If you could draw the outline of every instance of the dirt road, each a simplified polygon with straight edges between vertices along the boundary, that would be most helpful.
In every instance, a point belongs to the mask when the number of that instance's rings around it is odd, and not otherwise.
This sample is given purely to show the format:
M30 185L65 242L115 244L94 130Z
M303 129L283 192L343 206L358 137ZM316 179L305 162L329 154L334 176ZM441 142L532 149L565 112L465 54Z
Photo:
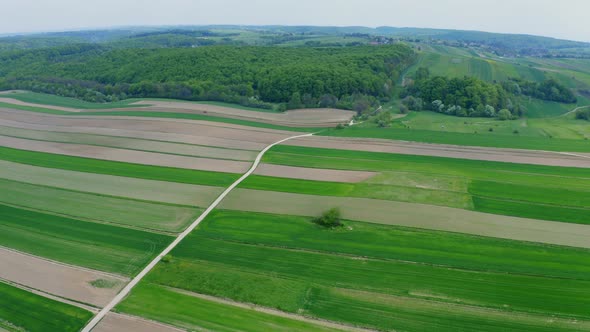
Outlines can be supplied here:
M259 153L249 170L231 185L204 211L186 230L179 234L173 242L166 248L139 273L130 283L125 286L121 292L94 317L85 327L81 332L90 332L110 311L128 295L131 291L156 265L163 257L167 255L187 236L204 220L211 211L219 205L219 204L230 192L255 171L265 153L274 146L282 143L291 139L309 136L314 134L305 134L288 137L269 145Z

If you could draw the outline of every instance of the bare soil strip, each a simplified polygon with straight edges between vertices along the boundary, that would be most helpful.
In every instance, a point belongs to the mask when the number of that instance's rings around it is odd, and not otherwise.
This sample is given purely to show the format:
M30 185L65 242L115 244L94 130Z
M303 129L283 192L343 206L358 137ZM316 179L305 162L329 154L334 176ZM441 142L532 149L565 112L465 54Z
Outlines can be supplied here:
M91 331L96 332L180 332L185 330L180 329L149 320L133 316L125 315L114 313L110 313Z
M412 142L375 139L319 137L315 136L302 138L284 143L287 145L334 149L365 151L417 155L447 157L454 158L504 162L556 166L590 168L590 159L570 154L566 155L547 151L508 149L462 146L432 144Z
M445 207L361 198L319 196L241 189L236 189L221 203L220 208L224 209L306 216L314 217L331 208L336 207L341 209L343 218L382 224L395 225L454 232L508 239L577 247L590 248L590 226L586 225L565 223L496 215Z
M22 106L39 107L69 112L80 112L80 110L78 109L71 108L58 106L39 104L24 102L16 99L4 97L0 97L0 102L16 105Z
M69 126L48 125L7 120L0 119L0 125L5 127L68 133L82 133L107 136L118 137L142 139L156 141L170 142L224 148L258 151L262 149L267 145L260 143L244 141L194 135L167 133L131 130L104 128L99 127Z
M86 303L101 307L107 304L120 290L129 279L95 271L69 266L10 250L0 247L0 267L0 278L14 282L38 290L79 302ZM95 287L91 283L99 280L111 286L106 288Z
M198 170L234 173L242 173L246 171L251 164L247 162L213 159L181 156L121 149L79 144L57 143L22 139L3 136L0 136L0 145L5 147L42 152L74 156L115 161L160 166L182 168Z
M56 169L33 166L0 160L0 178L27 183L92 193L165 203L200 207L209 205L222 192L224 188L216 187L167 182L161 181L140 179Z
M255 173L255 174L260 175L286 178L312 180L319 181L338 182L357 183L368 179L378 173L374 172L362 171L334 170L330 169L308 168L268 164L260 164Z
M243 161L251 161L256 157L256 152L252 151L219 148L157 141L151 141L133 138L117 137L112 136L96 135L84 133L72 133L49 131L43 131L2 126L0 126L0 135L29 139L67 143L85 144L153 152L219 159L227 159Z
M356 112L336 109L308 109L292 110L282 113L278 113L253 111L214 105L183 102L142 100L136 103L151 106L138 108L145 111L164 112L186 113L216 116L255 121L279 125L306 127L331 127L339 123L348 123Z
M283 137L296 134L291 131L284 131L265 128L251 127L233 124L198 120L125 116L65 116L22 111L0 107L0 119L40 124L64 126L83 126L116 129L139 130L153 132L160 132L195 135L218 137L222 138L243 139L269 144ZM225 137L229 133L231 137Z

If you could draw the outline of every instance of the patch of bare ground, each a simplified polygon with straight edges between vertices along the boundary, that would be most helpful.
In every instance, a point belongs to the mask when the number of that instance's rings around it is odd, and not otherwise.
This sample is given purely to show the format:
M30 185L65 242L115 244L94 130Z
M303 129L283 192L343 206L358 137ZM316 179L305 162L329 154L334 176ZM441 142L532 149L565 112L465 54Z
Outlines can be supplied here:
M225 209L316 217L326 210L335 207L341 208L343 218L382 224L403 226L462 233L491 237L551 244L585 248L590 248L590 226L586 225L556 222L496 215L453 208L421 204L379 200L362 198L318 196L243 189L235 189L221 203L220 208Z
M260 164L254 173L258 175L277 177L321 181L354 183L364 181L377 174L377 172L323 169L315 168L296 167L270 164Z
M92 331L95 332L175 332L186 331L174 327L157 322L133 316L119 314L110 312Z
M140 101L135 104L148 104L151 106L139 108L144 111L183 113L198 114L231 118L254 121L279 125L299 127L332 127L339 123L348 123L355 114L353 111L325 108L326 109L305 109L291 110L281 113L277 113L246 110L215 105L183 102L165 101Z
M247 162L202 158L190 157L157 153L96 146L80 144L59 143L31 140L1 136L0 145L5 147L26 150L81 157L107 160L150 165L181 168L198 170L224 172L231 173L243 173L250 167L251 163Z
M59 263L0 247L0 278L6 280L64 298L101 307L107 304L122 288L128 279L110 274L72 266Z
M206 146L146 140L134 138L98 135L83 133L73 133L35 130L1 126L0 124L0 135L29 139L57 142L95 145L134 150L199 157L219 159L227 159L243 161L253 161L257 153L253 151L210 147Z
M143 131L135 130L116 129L97 127L48 125L7 120L0 119L0 126L24 129L68 133L82 133L118 137L141 139L157 141L179 143L233 149L237 149L255 151L262 150L266 145L262 143L244 141L194 135Z
M32 124L38 124L71 127L109 128L111 130L127 130L190 135L259 143L265 146L286 137L292 136L297 133L292 132L230 124L194 120L115 116L60 116L29 112L17 111L0 107L0 119Z
M85 192L150 201L191 206L208 206L222 192L224 188L207 186L185 184L107 175L39 167L0 160L0 178L32 184Z
M52 109L57 110L69 112L80 112L80 110L78 109L71 108L58 106L48 105L39 104L24 102L16 99L4 97L0 97L0 102L5 103L22 106L36 107L40 107L48 109Z
M542 165L570 167L590 168L590 159L576 154L562 154L555 152L532 150L508 149L434 144L376 139L350 138L341 138L313 136L293 140L283 143L287 145L334 149L351 150L416 155L433 156L466 159Z

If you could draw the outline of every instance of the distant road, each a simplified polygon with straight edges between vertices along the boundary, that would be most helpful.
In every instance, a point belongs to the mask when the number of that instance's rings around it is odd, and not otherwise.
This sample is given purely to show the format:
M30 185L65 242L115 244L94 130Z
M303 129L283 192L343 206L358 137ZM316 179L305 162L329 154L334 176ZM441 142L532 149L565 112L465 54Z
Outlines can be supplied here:
M126 287L121 290L114 299L105 306L84 328L81 332L91 332L94 327L118 304L128 295L131 291L156 265L163 257L167 255L188 235L197 227L218 204L236 187L256 170L264 154L271 148L276 145L292 139L314 135L312 134L304 134L286 138L269 145L258 154L250 169L224 191L198 218L167 247L155 258L134 278L128 283Z

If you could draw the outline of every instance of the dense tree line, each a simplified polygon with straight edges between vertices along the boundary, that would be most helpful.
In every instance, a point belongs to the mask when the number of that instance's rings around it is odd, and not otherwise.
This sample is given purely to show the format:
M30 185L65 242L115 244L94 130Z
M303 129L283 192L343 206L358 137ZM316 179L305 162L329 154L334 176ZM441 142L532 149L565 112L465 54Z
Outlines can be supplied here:
M418 68L413 81L401 93L403 108L416 111L425 110L431 110L435 112L464 117L496 117L503 120L524 116L526 110L518 101L518 96L523 95L545 100L571 103L576 101L576 97L571 90L552 79L546 80L540 83L527 81L519 79L513 79L500 83L490 83L474 77L452 78L437 76L432 78L427 68Z
M80 44L61 47L33 50L4 52L0 54L0 89L24 89L86 99L92 101L105 101L136 97L159 97L192 100L214 100L238 103L250 106L270 107L268 103L282 103L284 107L338 107L353 108L378 100L387 100L392 96L394 83L400 74L414 59L414 52L405 45L326 48L303 47L299 48L215 46L192 48L142 49L114 49L97 45Z
M524 108L519 104L514 102L511 94L505 91L500 84L489 83L474 77L452 78L437 76L431 78L427 68L420 68L415 75L415 81L407 86L402 93L403 103L408 109L417 111L422 110L429 110L450 115L465 117L498 117L502 119L507 119L524 115Z
M573 103L577 102L577 98L571 90L553 79L549 79L542 82L525 81L525 80L514 78L512 78L502 83L503 88L507 91L516 95L520 95L520 94L543 100L567 103Z
M576 112L576 119L578 119L590 121L590 109L586 108L587 109L581 109L577 111Z

